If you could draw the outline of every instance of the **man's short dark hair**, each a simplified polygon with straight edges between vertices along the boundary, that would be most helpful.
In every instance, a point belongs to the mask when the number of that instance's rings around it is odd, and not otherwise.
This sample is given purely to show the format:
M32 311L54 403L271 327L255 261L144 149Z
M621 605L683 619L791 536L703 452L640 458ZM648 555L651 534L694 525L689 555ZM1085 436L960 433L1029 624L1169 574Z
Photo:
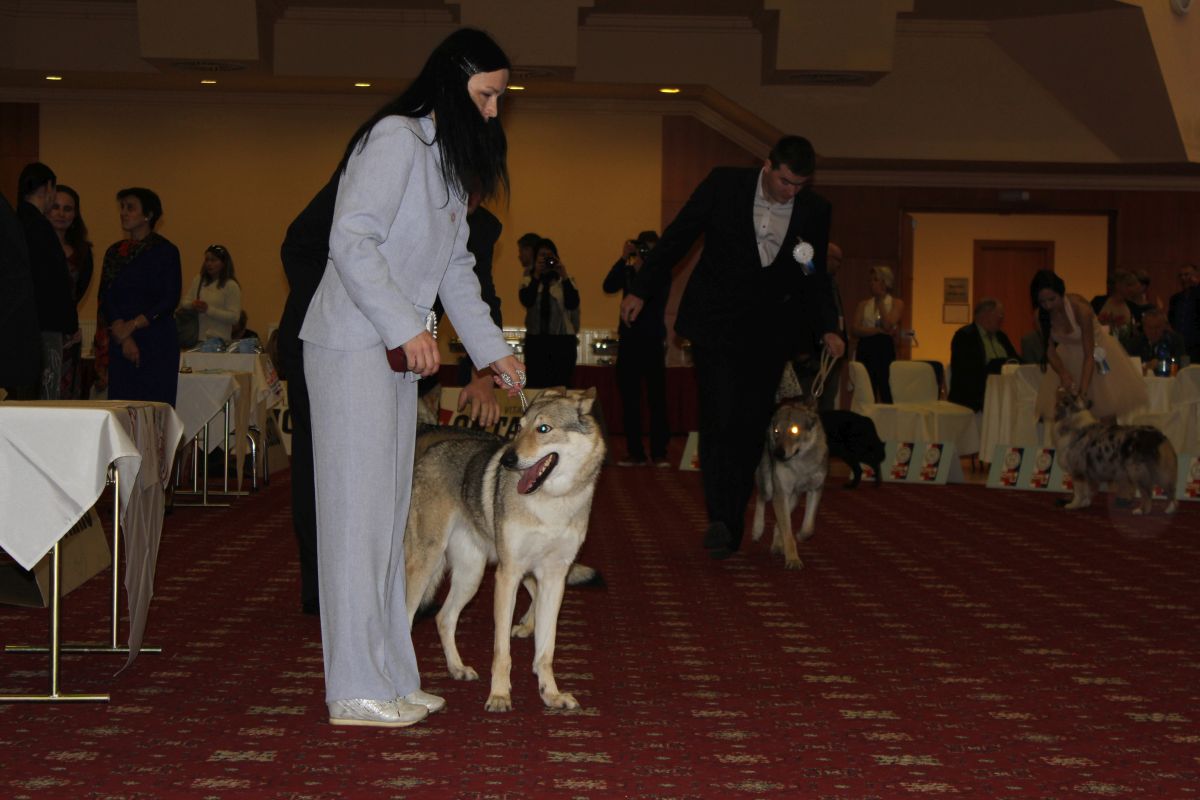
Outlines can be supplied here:
M158 195L150 189L139 187L131 187L120 190L115 197L119 202L127 197L135 197L140 201L142 210L146 216L152 229L156 226L163 212L162 204Z
M528 247L533 249L536 251L538 244L543 238L538 234L530 232L525 234L518 239L518 247Z
M41 162L33 162L25 166L19 175L17 197L18 202L35 192L47 183L57 183L55 174L48 166Z
M799 136L786 136L777 142L770 152L769 159L772 167L776 169L781 165L785 165L795 174L799 176L812 176L815 171L815 152L811 143L806 138Z
M987 313L997 308L1000 304L996 298L986 297L978 301L974 308L973 316L977 319L979 315Z

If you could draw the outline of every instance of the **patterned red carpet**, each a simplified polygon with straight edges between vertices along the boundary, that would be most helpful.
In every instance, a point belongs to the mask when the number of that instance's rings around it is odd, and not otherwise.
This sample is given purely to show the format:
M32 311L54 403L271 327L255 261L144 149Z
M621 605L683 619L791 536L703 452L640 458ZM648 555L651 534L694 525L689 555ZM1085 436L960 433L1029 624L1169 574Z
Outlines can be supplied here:
M167 521L146 643L163 646L114 679L120 658L100 655L63 657L62 691L111 691L111 704L0 705L0 798L657 797L907 798L927 795L978 798L1148 797L1183 798L1200 796L1200 587L1196 504L1169 520L1102 508L1074 514L1053 509L1051 497L967 487L829 488L818 519L818 535L800 547L806 569L788 573L760 541L726 562L711 562L698 543L704 522L696 472L605 468L583 560L603 570L607 587L568 590L556 662L560 686L584 703L579 712L548 712L538 700L529 640L514 645L514 712L502 716L484 712L490 656L490 581L462 619L459 649L485 680L458 684L447 677L432 620L417 624L415 635L428 689L446 695L450 708L413 728L397 731L335 728L325 723L318 622L299 614L286 473L230 510L178 509ZM66 638L104 640L107 583L101 575L68 597L63 607ZM46 657L0 652L0 692L45 691ZM41 642L46 632L46 613L0 606L3 642Z

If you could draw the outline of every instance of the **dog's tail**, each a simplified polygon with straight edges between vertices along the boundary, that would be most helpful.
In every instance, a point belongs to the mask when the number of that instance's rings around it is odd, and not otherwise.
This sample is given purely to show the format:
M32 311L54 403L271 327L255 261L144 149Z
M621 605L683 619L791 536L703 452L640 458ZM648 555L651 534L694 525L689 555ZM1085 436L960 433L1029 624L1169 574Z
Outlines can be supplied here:
M574 561L570 566L565 583L569 586L591 586L602 587L607 584L603 576L598 570L580 563Z
M1177 508L1176 488L1177 470L1178 466L1176 453L1169 439L1164 438L1158 449L1158 470L1159 480L1166 495L1167 500L1166 513L1171 514L1175 512Z

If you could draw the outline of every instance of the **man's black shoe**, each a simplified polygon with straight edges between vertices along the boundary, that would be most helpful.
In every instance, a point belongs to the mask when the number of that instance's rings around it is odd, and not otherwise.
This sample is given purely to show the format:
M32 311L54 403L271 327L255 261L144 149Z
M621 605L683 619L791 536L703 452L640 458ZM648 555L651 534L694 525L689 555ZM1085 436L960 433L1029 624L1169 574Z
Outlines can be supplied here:
M709 556L714 560L724 560L729 558L737 551L727 546L709 549Z
M729 546L732 540L732 536L727 526L722 522L717 521L710 523L706 531L703 543L706 550L730 549Z

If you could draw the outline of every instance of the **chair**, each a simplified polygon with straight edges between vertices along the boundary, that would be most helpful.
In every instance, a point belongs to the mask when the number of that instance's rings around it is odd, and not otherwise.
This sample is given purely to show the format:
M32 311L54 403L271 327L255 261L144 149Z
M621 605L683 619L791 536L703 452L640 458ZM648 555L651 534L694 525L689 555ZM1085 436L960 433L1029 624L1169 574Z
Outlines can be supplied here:
M875 402L873 388L865 366L860 362L852 361L847 364L848 386L851 397L850 411L871 418L882 441L919 441L925 438L925 414L921 409L904 404L880 404Z
M924 419L924 441L952 442L960 456L979 454L979 423L973 410L964 406L940 399L936 372L929 362L913 361L895 361L890 365L889 376L893 397L897 404L921 412Z

